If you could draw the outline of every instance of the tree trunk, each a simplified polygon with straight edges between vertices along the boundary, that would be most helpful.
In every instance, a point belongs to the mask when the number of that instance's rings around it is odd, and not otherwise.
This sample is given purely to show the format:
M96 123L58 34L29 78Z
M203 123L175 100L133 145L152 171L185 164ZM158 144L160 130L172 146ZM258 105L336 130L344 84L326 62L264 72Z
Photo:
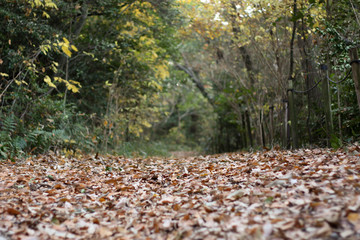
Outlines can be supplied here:
M355 85L355 89L357 97L357 101L359 109L360 109L360 63L358 55L358 49L356 48L352 48L349 53L351 61L352 73L353 80Z
M239 48L241 55L245 65L250 82L250 86L253 87L255 83L254 70L252 62L249 54L247 50L244 46L243 46Z
M288 139L289 133L289 131L288 126L289 128L288 121L289 112L288 107L288 100L285 100L283 101L284 105L284 125L283 142L283 146L286 148L288 148L289 142L289 137Z
M290 112L291 128L292 144L293 148L297 148L298 144L297 133L297 122L295 106L294 99L294 93L293 89L294 85L294 45L295 38L297 26L297 20L295 19L293 23L293 27L292 36L290 43L290 62L289 81L289 85L288 96ZM293 9L293 16L296 16L297 12L297 2L298 1L294 0Z
M330 147L331 147L331 139L333 132L333 124L331 112L331 101L329 89L329 82L327 77L327 73L326 71L323 81L323 90L324 102L324 106L326 122L327 141L327 146ZM326 70L328 69L323 69Z
M76 22L74 27L73 32L70 33L70 39L73 40L77 39L80 35L82 29L85 24L88 17L88 4L86 0L82 5L81 8L81 14L80 18L78 22ZM61 55L58 61L59 67L58 69L60 70L56 75L62 74L61 73L61 70L63 70L68 58L67 56Z
M270 125L269 129L270 137L270 144L273 144L274 138L274 106L270 106L269 110L270 112L269 111Z
M250 118L248 110L245 111L246 120L247 130L250 143L250 146L253 147L253 140L251 130Z
M247 140L246 126L245 115L243 112L241 116L242 126L242 134L243 144L244 148L247 148L248 147Z
M309 50L312 48L312 42L311 44L312 39L310 35L308 36L305 34L308 29L303 22L301 32L302 30L302 37L298 36L298 45L300 50L302 61L302 67L304 75L306 85L306 89L309 89L315 85L317 81L320 77L317 71L315 63ZM310 110L315 108L321 111L322 107L321 92L319 87L315 87L315 88L308 92L307 93L308 101Z
M298 147L297 128L297 120L295 104L294 99L294 94L293 90L289 90L288 92L289 106L290 122L291 134L292 142L292 146L293 148L297 148ZM292 89L293 87L293 81L290 80L289 83L289 88Z
M339 112L338 113L338 121L339 137L341 142L343 142L342 126L341 111L342 113L341 108L341 87L339 84L337 87L337 100Z
M244 46L242 46L238 48L246 68L247 74L250 81L250 86L253 87L255 83L255 72L251 58L246 47ZM236 15L232 14L231 17L232 31L236 39L241 33L241 31L236 21ZM233 10L236 12L236 4L233 2L231 2Z
M262 145L265 149L266 145L266 140L264 128L264 115L263 108L260 112L260 120L261 126L260 124L261 130Z

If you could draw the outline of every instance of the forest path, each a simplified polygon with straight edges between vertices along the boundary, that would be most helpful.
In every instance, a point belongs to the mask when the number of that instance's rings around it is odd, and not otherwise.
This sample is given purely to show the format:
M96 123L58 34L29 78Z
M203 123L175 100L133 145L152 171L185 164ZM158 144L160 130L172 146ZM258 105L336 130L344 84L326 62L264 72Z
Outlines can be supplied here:
M175 151L170 153L172 158L185 158L192 157L200 155L198 152L192 151Z
M346 151L321 149L289 151L272 151L249 153L234 153L182 158L161 158L131 159L113 156L81 156L70 158L52 155L39 156L14 163L4 161L0 162L0 239L181 239L325 239L360 239L360 147L354 146Z

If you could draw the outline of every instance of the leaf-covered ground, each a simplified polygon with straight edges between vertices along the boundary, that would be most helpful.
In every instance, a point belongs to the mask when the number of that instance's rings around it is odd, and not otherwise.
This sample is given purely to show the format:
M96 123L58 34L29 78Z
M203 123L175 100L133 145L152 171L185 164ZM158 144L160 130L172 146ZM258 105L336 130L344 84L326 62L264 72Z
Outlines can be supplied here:
M324 149L289 151L271 151L252 153L236 153L175 159L128 159L117 157L84 156L80 158L67 158L50 155L27 159L23 161L0 163L0 239L192 239L360 239L360 148L354 145L351 149L333 151Z

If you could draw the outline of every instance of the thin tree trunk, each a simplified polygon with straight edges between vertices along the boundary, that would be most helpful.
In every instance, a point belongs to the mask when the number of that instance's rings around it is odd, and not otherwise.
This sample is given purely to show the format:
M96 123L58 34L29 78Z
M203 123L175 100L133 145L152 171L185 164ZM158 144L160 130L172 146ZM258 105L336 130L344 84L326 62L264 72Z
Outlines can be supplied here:
M324 106L326 122L327 141L327 146L330 147L331 147L331 137L333 133L333 124L331 112L331 101L329 89L329 82L327 77L327 73L325 73L326 75L324 76L323 83L323 90L324 102Z
M264 128L263 110L261 108L260 113L259 119L260 123L260 135L261 143L264 149L266 145L265 135Z
M295 19L293 23L293 28L292 37L290 43L290 61L289 82L289 88L288 95L290 111L291 128L292 144L293 148L297 148L298 144L297 133L297 125L296 112L295 108L293 87L294 75L294 44L297 26L297 20ZM297 12L297 0L294 0L293 9L293 16L296 16Z
M243 144L244 148L247 148L248 147L247 140L246 127L245 114L243 113L241 114L242 128L242 134Z
M341 93L341 87L339 84L337 87L337 95L338 111L339 109L338 116L338 123L339 133L339 137L341 142L343 141L342 128L341 111L341 97L340 99Z
M270 127L269 131L270 135L270 144L273 144L274 140L274 106L270 106L269 111L270 125L269 129Z
M81 31L83 28L85 24L88 17L88 4L86 0L82 5L81 8L81 15L79 21L75 23L75 25L73 29L73 32L69 34L70 36L70 40L74 40L78 38L80 35ZM67 56L63 56L63 54L58 61L59 66L59 70L63 70L67 60ZM60 71L55 75L61 74L61 71Z
M288 124L288 118L289 114L288 105L288 101L286 100L283 101L284 105L284 128L283 141L283 145L286 149L287 148L289 144L288 135L289 137L288 129L289 125Z
M245 111L246 121L248 135L250 142L250 146L253 147L253 140L251 130L250 118L248 110Z
M358 49L356 48L352 48L349 53L351 61L352 61L351 68L352 66L352 75L355 86L355 89L357 97L357 101L359 109L360 109L360 63L358 55Z
M246 68L247 74L250 81L250 86L253 87L255 83L255 72L251 58L246 47L244 46L242 46L238 48ZM236 15L232 14L231 17L232 30L235 37L236 39L241 33L241 31L236 21ZM233 10L236 12L236 4L233 2L231 2Z

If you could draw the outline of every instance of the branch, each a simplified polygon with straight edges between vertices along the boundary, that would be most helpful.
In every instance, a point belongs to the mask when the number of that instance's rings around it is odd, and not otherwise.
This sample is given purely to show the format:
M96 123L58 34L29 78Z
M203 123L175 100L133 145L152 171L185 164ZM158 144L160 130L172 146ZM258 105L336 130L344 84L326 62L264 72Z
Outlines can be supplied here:
M87 2L84 2L81 8L81 15L79 21L75 24L74 29L75 29L73 34L76 39L79 36L82 29L85 23L88 16L88 6Z
M175 63L175 65L178 69L183 71L189 75L196 86L200 91L202 95L206 98L209 103L214 107L214 105L213 98L212 100L206 91L203 84L201 82L197 75L196 75L192 69L185 66L181 65L177 63Z
M290 43L290 65L289 76L289 80L293 80L294 64L294 44L296 32L297 26L297 21L298 20L294 19L293 24L293 28L292 35ZM293 9L293 16L296 16L297 10L297 4L296 0L294 0Z

